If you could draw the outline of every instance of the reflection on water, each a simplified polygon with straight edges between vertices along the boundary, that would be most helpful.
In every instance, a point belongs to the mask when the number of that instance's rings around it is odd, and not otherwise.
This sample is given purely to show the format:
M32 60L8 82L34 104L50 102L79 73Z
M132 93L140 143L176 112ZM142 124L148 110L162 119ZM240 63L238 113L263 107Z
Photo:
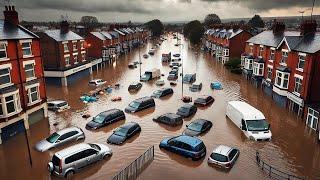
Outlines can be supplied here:
M112 133L114 129L127 122L133 121L139 123L142 130L140 134L135 136L122 146L110 145L114 153L110 159L97 163L75 175L75 179L108 179L136 158L150 146L155 145L155 159L147 169L140 175L140 179L231 179L264 179L269 178L256 165L254 155L258 149L263 159L277 167L300 176L305 176L309 179L320 178L319 145L314 137L314 133L305 127L305 122L299 119L284 109L279 107L265 94L248 83L243 77L231 73L209 55L199 52L197 56L184 40L184 46L179 48L174 46L175 41L169 38L158 49L154 55L146 59L142 58L142 72L154 68L160 68L166 83L163 87L171 87L166 79L170 69L168 65L161 63L161 52L179 53L181 48L184 67L184 72L197 73L197 81L204 83L200 93L189 92L189 85L184 85L184 95L192 96L194 101L198 95L212 95L216 101L210 106L203 108L198 108L197 112L193 117L185 119L183 125L177 127L173 127L153 122L152 117L170 112L175 113L183 103L180 99L182 94L181 89L181 75L177 81L177 86L171 86L174 91L174 95L160 99L155 99L156 107L134 114L126 114L126 119L94 131L84 129L86 123L99 113L111 108L123 109L134 99L151 95L154 90L159 89L154 82L144 83L141 89L136 93L129 94L127 90L130 83L139 81L139 68L129 69L127 64L139 60L137 51L121 57L117 61L98 70L93 72L92 76L83 78L69 87L59 87L51 85L47 85L49 99L63 99L69 102L71 109L60 113L49 113L49 123L45 120L33 125L30 130L29 136L33 166L29 165L26 142L23 134L19 134L11 140L0 146L0 179L39 179L50 179L45 166L53 153L69 145L43 153L36 152L33 148L35 143L57 130L70 126L77 126L82 128L86 135L85 142L97 142L106 144L106 140ZM247 140L241 132L225 115L226 102L232 100L244 100L261 110L271 124L273 138L271 142L255 142ZM184 130L186 125L198 118L208 119L214 123L212 129L200 137L204 142L207 148L207 156L203 160L195 162L170 152L158 148L159 142L164 138L181 134ZM220 144L238 147L241 151L240 156L234 167L228 173L207 165L207 159L213 149ZM120 84L120 89L113 89L112 93L102 95L97 102L85 104L80 101L79 96L90 91L92 87L87 86L88 81L94 78L106 79L108 85ZM209 84L213 81L221 81L224 90L212 90ZM110 101L113 96L121 96L123 100L116 102ZM141 54L147 53L151 45L149 44L141 49ZM86 119L81 116L88 113L92 116Z

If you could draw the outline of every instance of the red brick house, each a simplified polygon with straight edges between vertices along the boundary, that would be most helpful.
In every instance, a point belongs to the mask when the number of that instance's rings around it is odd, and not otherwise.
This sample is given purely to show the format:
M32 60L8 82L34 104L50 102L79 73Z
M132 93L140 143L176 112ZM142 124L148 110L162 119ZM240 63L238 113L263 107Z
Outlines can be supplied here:
M30 125L47 116L46 94L42 59L40 51L40 41L38 36L19 25L19 18L14 6L5 6L4 16L4 20L0 20L0 101L0 144L4 141L8 140L10 137L29 128Z
M285 25L280 22L275 22L272 30L265 31L253 37L247 41L245 53L241 56L244 75L258 87L262 86L263 90L268 94L280 105L288 108L294 112L300 117L307 117L306 124L317 131L318 127L320 97L320 79L319 75L320 63L320 34L316 33L317 22L309 20L302 23L299 31L285 31Z
M50 30L45 31L37 34L40 36L41 44L41 51L44 61L44 74L48 82L52 83L61 84L64 86L68 86L69 83L72 83L82 76L86 76L92 73L92 65L91 61L87 60L86 44L84 38L69 30L69 23L66 21L62 21L60 24L60 29Z
M234 28L216 28L210 29L205 32L205 49L210 52L211 52L212 55L215 55L217 61L221 61L223 64L229 60L229 58L238 58L244 50L245 49L246 41L252 37L252 35L248 32L236 26L232 27Z

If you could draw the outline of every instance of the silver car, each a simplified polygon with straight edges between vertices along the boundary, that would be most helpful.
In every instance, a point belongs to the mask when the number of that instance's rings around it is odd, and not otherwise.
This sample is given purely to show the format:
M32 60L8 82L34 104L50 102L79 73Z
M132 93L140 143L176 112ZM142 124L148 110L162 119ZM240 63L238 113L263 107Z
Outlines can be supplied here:
M209 164L214 164L226 169L231 169L239 156L240 152L237 148L230 147L223 145L219 145L218 147L214 149L211 155L209 156L208 161Z
M62 130L56 132L52 134L47 138L40 141L35 145L35 149L38 151L43 152L55 147L65 144L72 141L77 141L83 139L85 139L85 135L81 128L75 127L69 127L71 128L66 128Z
M105 159L111 156L112 154L112 149L107 146L102 144L94 143L81 143L62 150L57 152L53 155L52 159L48 164L48 171L52 174L62 177L69 177L83 168L100 160Z

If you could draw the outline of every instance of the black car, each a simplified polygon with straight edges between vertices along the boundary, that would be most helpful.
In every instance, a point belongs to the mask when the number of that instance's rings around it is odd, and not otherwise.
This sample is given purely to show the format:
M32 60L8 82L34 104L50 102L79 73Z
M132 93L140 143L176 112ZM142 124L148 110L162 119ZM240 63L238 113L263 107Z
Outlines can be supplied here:
M183 133L184 135L193 136L197 136L205 132L209 131L212 126L212 122L204 119L198 119L192 122L188 125L186 125L186 131L185 129Z
M190 117L190 116L194 115L197 111L197 107L193 105L188 104L184 104L183 106L179 108L176 114L177 114L183 117L184 118Z
M97 116L93 117L93 119L89 122L86 125L86 129L97 129L102 127L120 120L124 120L125 119L125 115L123 111L118 109L110 109L110 110L99 113Z
M137 99L133 101L125 108L125 112L129 113L133 113L147 109L155 106L155 102L153 98L149 97L144 97Z
M134 122L130 122L121 126L115 130L111 136L107 139L107 143L112 144L118 144L118 145L123 143L124 142L128 139L132 137L136 134L140 132L141 132L141 128L139 124Z
M174 81L178 79L178 75L176 74L169 74L167 78L167 80L172 81Z
M212 96L208 95L203 95L205 96L202 96L198 98L194 101L194 105L202 106L206 106L209 105L209 104L214 102L214 98Z
M138 91L141 89L142 85L143 84L139 82L135 82L131 84L130 84L128 88L129 89L127 90L131 92Z
M151 96L151 97L156 98L160 98L168 95L173 94L173 89L171 88L161 88L161 89L154 91L152 95Z
M173 126L181 125L183 122L183 120L181 116L173 113L168 113L161 115L152 119L156 122L158 122L163 123L168 125Z

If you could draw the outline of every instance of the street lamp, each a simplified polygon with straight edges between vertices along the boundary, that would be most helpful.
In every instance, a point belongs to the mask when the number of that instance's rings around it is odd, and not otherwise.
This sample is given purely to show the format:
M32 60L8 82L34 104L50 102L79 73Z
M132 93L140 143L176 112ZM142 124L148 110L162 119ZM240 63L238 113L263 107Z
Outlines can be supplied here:
M182 98L181 96L182 100L184 96L183 95L183 76L184 78L183 69L183 57L182 53L183 53L182 49L184 48L184 44L180 43L179 45L178 43L178 46L182 46L183 47L179 49L180 51L181 63L182 71L181 75L182 74L181 86L182 90L181 88L182 94Z

